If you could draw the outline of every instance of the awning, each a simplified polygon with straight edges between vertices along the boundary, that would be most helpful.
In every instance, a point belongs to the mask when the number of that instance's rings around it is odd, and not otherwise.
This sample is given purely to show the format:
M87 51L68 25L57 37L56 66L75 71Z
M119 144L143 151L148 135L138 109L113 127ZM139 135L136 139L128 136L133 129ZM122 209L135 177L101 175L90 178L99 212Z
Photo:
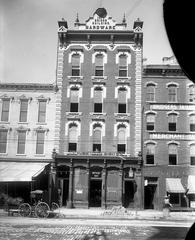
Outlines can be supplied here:
M166 191L170 193L184 193L186 192L184 188L181 183L181 179L179 178L166 178Z
M0 182L4 182L27 181L32 181L32 177L34 177L41 173L44 170L45 166L49 163L41 163L15 162L0 162Z
M189 175L188 178L188 188L187 186L188 191L187 194L195 194L195 176L193 175Z

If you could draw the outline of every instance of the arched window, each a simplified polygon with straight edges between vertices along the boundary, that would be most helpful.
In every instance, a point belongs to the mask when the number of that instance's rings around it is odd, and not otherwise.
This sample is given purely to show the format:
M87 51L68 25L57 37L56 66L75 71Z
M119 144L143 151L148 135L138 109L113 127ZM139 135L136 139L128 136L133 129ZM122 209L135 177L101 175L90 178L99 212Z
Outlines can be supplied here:
M118 90L118 113L126 113L127 103L126 105L127 99L126 101L127 97L127 92L126 88L122 87L121 86Z
M146 146L146 164L154 164L155 149L155 144L153 143L148 143Z
M193 145L190 145L190 163L191 165L195 165L195 144L191 144Z
M146 100L147 101L151 101L151 102L155 101L155 85L153 84L147 84Z
M103 54L97 54L95 57L95 76L102 76L104 75L104 71L103 66L104 65L103 58L104 58Z
M195 102L195 85L190 85L189 88L189 102Z
M78 54L74 54L73 53L71 62L72 64L72 76L80 76L80 55Z
M77 151L78 135L78 126L75 124L73 123L69 125L68 138L69 145L68 146L68 151L71 152L75 152Z
M173 113L172 113L168 115L168 130L171 131L176 131L177 116L177 114Z
M125 153L126 151L126 127L122 124L118 126L117 133L117 152L120 153Z
M178 145L174 143L172 143L168 145L169 159L169 165L177 165L177 161L178 149Z
M170 84L168 87L168 101L171 102L177 102L177 86L174 84Z
M94 90L94 112L98 112L101 113L102 111L102 107L103 93L103 89L100 87L96 87Z
M93 152L101 152L101 140L102 132L102 128L100 124L95 124L93 127Z
M146 130L151 131L155 130L154 129L155 123L155 114L153 113L148 113L146 117Z
M190 130L191 132L195 132L195 114L191 114L193 115L190 115Z
M119 57L119 76L122 77L127 77L127 55L125 54L121 54Z
M78 112L79 98L79 89L76 87L72 87L70 90L70 112Z

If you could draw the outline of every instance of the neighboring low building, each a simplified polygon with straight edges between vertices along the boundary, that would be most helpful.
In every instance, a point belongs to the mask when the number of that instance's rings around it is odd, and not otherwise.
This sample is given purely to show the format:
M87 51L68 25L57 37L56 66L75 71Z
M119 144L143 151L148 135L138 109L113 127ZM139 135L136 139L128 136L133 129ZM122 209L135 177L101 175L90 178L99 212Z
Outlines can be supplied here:
M170 193L170 200L174 208L192 206L195 199L195 87L194 83L188 80L178 65L146 65L144 68L142 83L143 126L142 130L143 134L144 179L145 184L144 191L145 198L144 207L147 208L162 209L165 195Z
M38 188L48 191L48 178L49 164L52 160L52 153L54 145L55 103L54 85L46 84L27 84L1 83L0 86L0 192L3 192L13 197L21 197L25 200L29 200L30 190Z

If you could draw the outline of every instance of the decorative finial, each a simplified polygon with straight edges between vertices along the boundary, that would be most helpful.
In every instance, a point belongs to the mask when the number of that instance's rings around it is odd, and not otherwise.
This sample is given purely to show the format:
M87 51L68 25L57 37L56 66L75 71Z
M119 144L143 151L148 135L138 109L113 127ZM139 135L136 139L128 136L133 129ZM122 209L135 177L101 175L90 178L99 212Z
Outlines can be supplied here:
M125 12L123 18L122 22L125 23L126 23L126 19Z
M79 23L79 19L78 12L76 18L75 23Z

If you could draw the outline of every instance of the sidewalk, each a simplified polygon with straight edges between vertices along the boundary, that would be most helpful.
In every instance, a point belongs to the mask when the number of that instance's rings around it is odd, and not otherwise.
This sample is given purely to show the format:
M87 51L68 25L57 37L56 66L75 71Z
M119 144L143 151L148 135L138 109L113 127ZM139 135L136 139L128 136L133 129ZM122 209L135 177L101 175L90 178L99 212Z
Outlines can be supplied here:
M189 221L195 221L195 212L170 212L169 216L168 217L164 216L164 215L163 211L151 210L137 210L137 211L133 209L124 211L123 210L119 211L115 211L107 210L99 208L81 209L73 209L61 208L55 211L58 214L59 218L70 218L97 219L121 219L127 220L127 219L148 220L160 220Z

